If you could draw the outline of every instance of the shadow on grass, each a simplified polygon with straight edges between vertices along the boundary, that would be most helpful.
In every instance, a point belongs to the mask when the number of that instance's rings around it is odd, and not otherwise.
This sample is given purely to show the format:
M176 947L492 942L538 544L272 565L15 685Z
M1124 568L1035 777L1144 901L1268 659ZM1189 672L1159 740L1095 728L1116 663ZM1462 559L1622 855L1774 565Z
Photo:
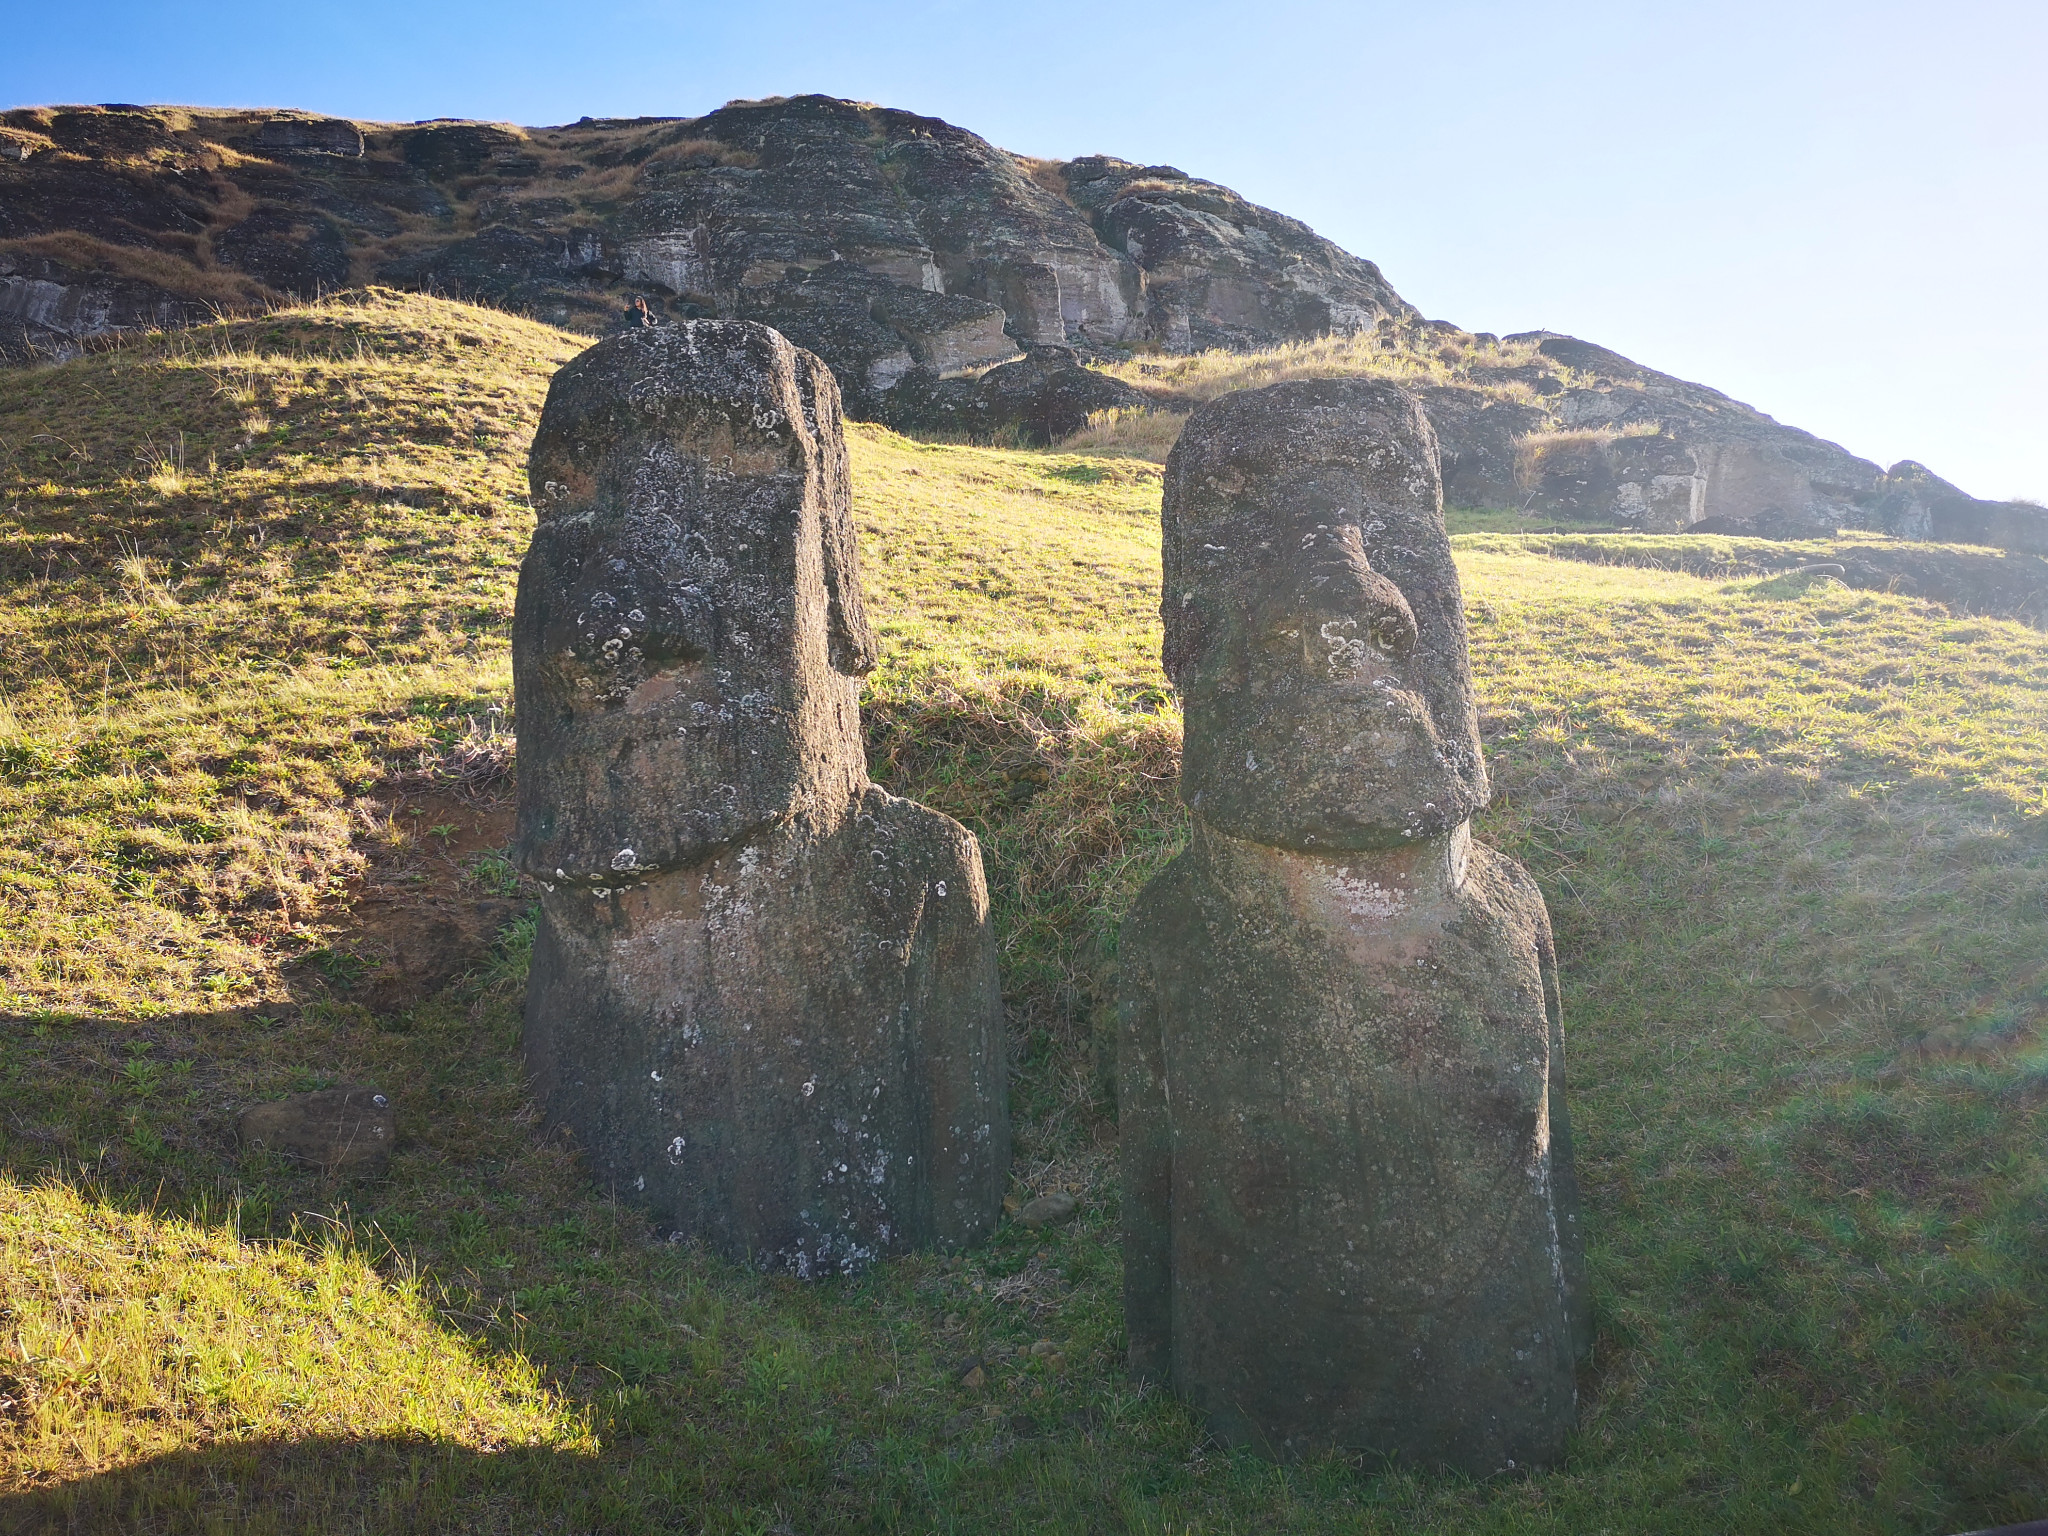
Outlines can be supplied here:
M1042 1237L1010 1229L965 1262L909 1258L851 1284L799 1289L657 1241L536 1127L518 1061L518 957L400 1013L382 1015L338 992L286 1012L44 1023L0 1018L0 1170L83 1181L96 1201L234 1228L251 1243L330 1225L382 1266L385 1242L421 1282L424 1311L483 1358L523 1357L590 1426L600 1454L380 1438L249 1441L169 1454L0 1504L0 1531L1032 1529L1179 1528L1514 1531L1954 1530L2029 1514L2048 1485L2048 1399L2032 1363L2048 1345L2037 1297L2048 1260L2039 1156L2048 974L2040 970L2048 865L2036 831L1982 816L1964 785L1883 793L1816 777L1670 766L1646 750L1576 760L1534 738L1496 749L1505 794L1485 833L1526 860L1546 886L1566 965L1571 1071L1602 1339L1569 1466L1520 1488L1224 1465L1179 1406L1133 1399L1122 1377L1113 1179L1097 1153L1077 1224ZM987 707L939 723L899 710L876 735L896 787L970 817L982 833L1006 945L1004 985L1032 1044L1019 1087L1020 1179L1083 1180L1085 1128L1065 1085L1084 1075L1084 947L1112 929L1144 860L1164 856L1175 830L1161 732L1103 735ZM326 1076L384 1085L399 1101L403 1141L386 1180L339 1186L234 1149L233 1110Z
M309 1438L290 1441L254 1441L176 1452L60 1486L0 1497L0 1536L103 1536L114 1532L166 1536L231 1530L243 1536L370 1531L536 1532L570 1528L562 1522L603 1515L594 1505L605 1469L593 1458L551 1450L511 1448L493 1454L425 1439Z

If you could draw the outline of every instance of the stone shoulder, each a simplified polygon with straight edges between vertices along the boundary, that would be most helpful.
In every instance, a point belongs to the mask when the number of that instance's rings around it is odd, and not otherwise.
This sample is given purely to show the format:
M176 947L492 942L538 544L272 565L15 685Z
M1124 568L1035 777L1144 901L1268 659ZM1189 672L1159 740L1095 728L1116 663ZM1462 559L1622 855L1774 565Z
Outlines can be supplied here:
M979 922L987 916L988 900L978 838L959 821L943 813L870 784L863 792L853 815L856 841L872 860L925 887L927 912L932 898L966 897L956 908Z
M1549 949L1550 931L1547 907L1539 886L1523 865L1508 855L1476 841L1471 846L1467 880L1459 896L1460 906L1469 916L1482 918L1505 928L1520 930L1541 950Z
M1120 958L1126 961L1140 957L1167 932L1183 931L1189 891L1196 856L1192 847L1183 849L1138 892L1119 926L1117 951Z

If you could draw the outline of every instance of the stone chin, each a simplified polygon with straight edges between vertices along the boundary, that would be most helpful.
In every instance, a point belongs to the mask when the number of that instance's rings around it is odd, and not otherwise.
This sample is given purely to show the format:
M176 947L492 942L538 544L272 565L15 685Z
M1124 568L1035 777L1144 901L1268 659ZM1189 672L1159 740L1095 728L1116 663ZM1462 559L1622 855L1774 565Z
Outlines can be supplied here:
M1256 718L1247 718L1222 701L1204 707L1190 699L1182 769L1182 796L1203 823L1236 837L1302 853L1392 850L1451 832L1486 805L1489 788L1475 748L1460 753L1461 737L1447 747L1422 710L1410 707L1401 723L1383 726L1351 709L1335 710L1307 702L1268 700Z

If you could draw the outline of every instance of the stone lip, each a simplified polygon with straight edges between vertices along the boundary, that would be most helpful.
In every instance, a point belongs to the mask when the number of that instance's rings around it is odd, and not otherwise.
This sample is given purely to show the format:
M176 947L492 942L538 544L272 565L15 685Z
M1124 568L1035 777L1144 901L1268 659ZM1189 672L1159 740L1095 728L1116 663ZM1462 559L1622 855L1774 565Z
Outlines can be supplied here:
M1489 792L1480 748L1460 589L1442 511L1435 439L1416 398L1383 381L1352 378L1293 381L1225 396L1193 412L1167 462L1162 514L1164 662L1183 699L1187 722L1180 793L1209 825L1275 846L1325 850L1387 847L1448 832L1486 804Z
M513 668L520 713L521 763L515 861L538 880L608 889L687 863L802 813L834 818L867 784L857 709L858 677L873 665L877 646L862 601L837 391L823 364L768 327L746 321L698 321L621 333L580 354L556 374L529 459L537 529L521 572L513 626Z

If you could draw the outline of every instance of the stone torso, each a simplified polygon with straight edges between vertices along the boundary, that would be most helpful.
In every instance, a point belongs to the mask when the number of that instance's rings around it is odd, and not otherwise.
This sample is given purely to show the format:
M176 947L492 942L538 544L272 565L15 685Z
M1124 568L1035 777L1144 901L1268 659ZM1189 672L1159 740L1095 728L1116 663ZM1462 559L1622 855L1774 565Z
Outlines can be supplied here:
M1132 1248L1133 1359L1192 1398L1224 1440L1287 1456L1333 1447L1388 1452L1485 1473L1554 1458L1572 1414L1577 1233L1561 1094L1549 930L1540 895L1519 866L1459 835L1399 854L1291 854L1198 827L1195 844L1141 897L1122 939L1126 1178L1154 1225Z
M545 888L528 990L525 1055L549 1120L572 1130L601 1180L668 1226L733 1258L806 1276L849 1271L899 1249L967 1244L993 1228L1007 1171L1004 1031L978 846L958 823L869 784L856 699L877 647L864 613L837 385L820 361L761 324L701 321L620 333L569 362L552 382L528 468L539 524L522 569L511 644L522 759L514 859Z
M807 1276L858 1269L877 1257L918 1247L965 1245L987 1234L999 1209L1008 1130L1000 1117L1002 1021L992 954L985 941L987 899L973 836L950 819L871 787L836 829L782 829L690 867L609 890L562 888L548 895L528 1006L529 1058L547 1066L536 1084L553 1117L573 1123L596 1174L672 1228L738 1259Z

